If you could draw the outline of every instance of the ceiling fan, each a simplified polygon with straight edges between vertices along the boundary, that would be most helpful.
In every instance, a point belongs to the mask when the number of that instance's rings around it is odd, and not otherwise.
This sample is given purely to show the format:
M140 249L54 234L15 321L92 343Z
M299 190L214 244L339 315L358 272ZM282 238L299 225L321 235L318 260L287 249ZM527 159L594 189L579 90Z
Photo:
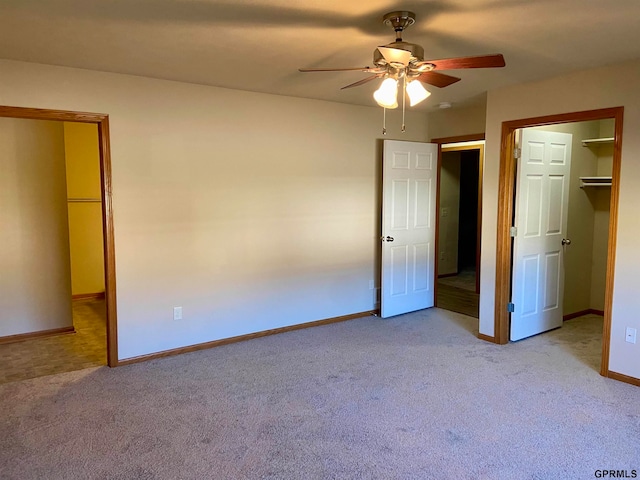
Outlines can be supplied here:
M405 92L411 107L427 98L431 94L420 83L425 83L436 87L443 88L459 81L460 78L441 73L435 70L448 70L474 68L488 68L505 67L505 62L502 54L450 58L437 60L424 60L424 49L419 45L403 41L401 32L415 23L415 13L408 11L394 11L383 16L383 23L392 27L397 35L395 41L375 49L373 57L373 67L337 68L299 68L300 72L362 71L371 75L341 88L345 89L359 86L380 78L384 78L380 88L373 93L375 101L386 110L398 107L398 86L402 86L403 120L402 132L404 129L404 112ZM384 127L382 133L387 133Z

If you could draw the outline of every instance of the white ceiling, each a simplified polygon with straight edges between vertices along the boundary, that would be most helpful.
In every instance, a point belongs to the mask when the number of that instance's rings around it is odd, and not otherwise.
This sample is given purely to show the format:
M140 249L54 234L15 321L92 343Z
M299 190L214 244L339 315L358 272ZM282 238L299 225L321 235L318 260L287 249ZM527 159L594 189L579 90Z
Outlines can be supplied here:
M426 60L503 52L507 65L504 69L454 70L445 73L461 77L462 81L443 89L429 88L434 94L418 108L431 109L444 100L459 106L481 102L489 89L640 57L640 0L438 0L397 2L385 0L14 0L1 0L0 5L0 58L115 72L268 93L373 106L372 93L378 82L342 91L340 87L360 79L368 74L353 72L329 73L298 73L298 67L357 67L371 65L374 48L394 40L393 29L382 24L382 15L393 10L410 10L416 13L416 24L405 31L404 40L424 46Z

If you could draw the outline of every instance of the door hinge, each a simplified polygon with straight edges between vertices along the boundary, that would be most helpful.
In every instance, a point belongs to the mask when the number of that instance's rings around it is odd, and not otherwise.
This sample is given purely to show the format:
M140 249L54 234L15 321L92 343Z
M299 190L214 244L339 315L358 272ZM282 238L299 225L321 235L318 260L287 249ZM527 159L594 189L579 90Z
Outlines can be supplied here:
M511 227L510 228L510 236L512 237L516 237L517 235L517 227L513 226Z
M513 151L514 159L519 159L521 156L521 149L519 148L514 148L514 153Z
M507 305L507 312L509 313L513 313L515 311L515 307L514 303L510 302Z

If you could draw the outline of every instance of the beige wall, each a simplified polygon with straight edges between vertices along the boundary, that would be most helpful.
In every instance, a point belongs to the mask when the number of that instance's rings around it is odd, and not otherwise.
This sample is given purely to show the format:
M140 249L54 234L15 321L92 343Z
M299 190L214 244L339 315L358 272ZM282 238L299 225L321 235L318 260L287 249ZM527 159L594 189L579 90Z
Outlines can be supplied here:
M598 310L604 310L606 274L606 262L608 250L608 232L610 213L609 215L611 188L602 187L593 189L586 189L594 208L594 237L592 258L591 299L590 308ZM613 144L602 144L598 146L589 147L597 158L596 176L610 176L612 170ZM602 120L600 124L600 128L596 138L614 137L614 120Z
M72 291L73 295L93 294L104 292L104 265L100 176L100 164L97 126L92 124L64 122L64 132L68 204Z
M481 105L459 108L455 106L453 108L434 111L430 113L428 117L429 123L429 138L432 139L476 134L485 132L486 106L483 102Z
M440 209L438 250L439 248L438 275L457 273L458 263L458 243L459 221L460 195L460 152L443 152L440 173Z
M487 335L494 335L494 292L496 264L496 237L501 124L505 121L561 113L620 106L625 106L617 238L609 367L613 371L640 379L640 344L625 343L625 327L629 326L640 329L640 318L635 314L640 308L640 297L637 293L637 271L640 266L640 254L636 244L640 230L640 217L636 214L640 203L640 162L634 160L640 156L640 91L637 86L640 81L640 61L633 61L604 68L582 71L543 81L489 91L487 105L487 137L483 192L483 223L481 273L480 332Z
M374 307L374 295L368 284L372 279L378 287L377 266L380 249L380 150L382 109L269 95L135 77L0 60L0 104L107 113L110 120L118 312L118 357L122 359L164 350L279 327L370 310ZM388 114L389 139L428 140L426 114L408 113L406 134L399 133L400 111ZM173 321L172 307L183 306L183 321Z
M595 239L593 255L594 261L592 269L592 303L590 309L604 310L604 293L606 277L606 259L608 248L608 232L610 216L609 212L610 206L610 188L597 189L593 202L595 211L594 232ZM597 171L597 176L610 176L612 171L613 149L613 144L604 144L594 148L598 158ZM614 137L615 121L601 121L599 136L601 138Z
M590 308L598 310L604 310L606 275L606 263L608 248L608 231L610 215L609 209L610 205L610 188L603 188L598 188L592 194L594 206L594 235L592 259L592 268L590 304Z
M0 118L0 260L0 336L7 336L72 326L68 235L67 220L63 129L61 123L29 120Z

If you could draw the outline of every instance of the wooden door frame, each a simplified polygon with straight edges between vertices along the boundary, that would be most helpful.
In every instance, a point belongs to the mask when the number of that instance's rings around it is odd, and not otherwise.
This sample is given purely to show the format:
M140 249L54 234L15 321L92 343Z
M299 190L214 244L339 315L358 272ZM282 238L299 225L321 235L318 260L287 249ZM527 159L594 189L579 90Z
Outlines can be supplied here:
M105 114L45 109L4 106L0 106L0 117L70 122L97 124L100 158L103 238L105 278L107 353L107 366L114 367L118 365L117 325L115 258L115 252L112 199L112 182L109 127L109 117Z
M510 300L512 263L511 253L512 247L510 232L513 215L513 201L515 193L515 182L516 160L513 153L516 143L515 137L517 129L557 124L610 119L614 119L615 125L609 228L605 291L604 318L602 348L601 375L609 377L609 356L611 329L617 224L624 106L602 109L559 114L508 121L502 123L498 197L498 209L495 294L494 343L505 344L509 342L510 317L506 307Z
M430 142L438 144L437 176L436 191L436 204L435 227L436 229L434 247L435 253L434 293L435 297L435 304L437 307L437 287L439 252L440 204L440 186L443 145L452 143L473 142L485 141L485 134L482 133L467 135L438 138L432 139ZM484 160L484 146L476 146L466 147L462 146L449 149L444 147L447 151L464 150L469 150L480 149L480 155L479 163L478 208L477 239L476 248L476 293L479 293L480 287L480 262L482 222L482 191Z

